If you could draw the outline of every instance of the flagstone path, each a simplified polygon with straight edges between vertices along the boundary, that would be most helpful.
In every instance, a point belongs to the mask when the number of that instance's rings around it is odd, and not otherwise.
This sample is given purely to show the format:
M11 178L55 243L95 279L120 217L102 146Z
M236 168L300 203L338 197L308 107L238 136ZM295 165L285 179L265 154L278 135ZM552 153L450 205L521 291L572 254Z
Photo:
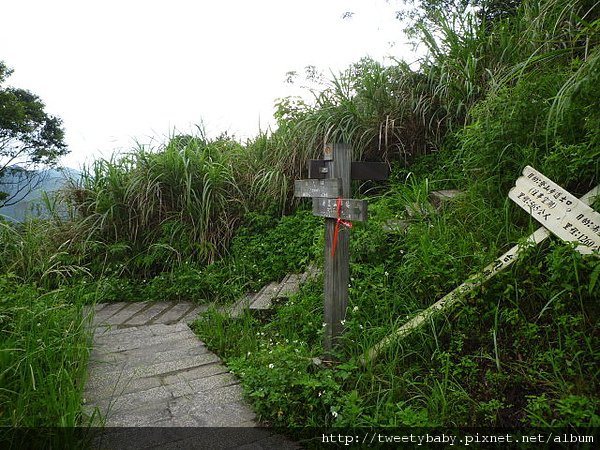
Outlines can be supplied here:
M84 412L96 419L95 424L103 424L110 431L103 432L101 448L209 448L249 448L264 449L273 448L300 448L295 444L265 428L250 428L258 426L255 414L243 399L242 390L237 380L215 354L209 351L187 325L208 307L185 302L131 303L96 304L91 325L95 328L93 347L88 365L88 378L84 393ZM238 427L235 432L224 434L214 427ZM165 427L195 427L168 432ZM142 433L131 427L152 427ZM111 427L128 427L119 429Z
M188 303L154 303L140 302L136 303L116 303L96 305L92 324L95 328L94 345L88 365L89 375L84 394L86 404L84 411L91 415L96 411L108 426L236 426L253 425L254 413L241 401L241 390L236 380L221 363L218 357L207 350L185 322L192 321L204 308Z
M202 431L197 427L237 427L226 443L218 433L214 435L213 448L298 448L298 446L264 428L253 428L258 426L255 414L244 400L239 382L215 354L209 351L188 326L202 312L207 310L209 306L183 302L119 302L98 304L84 312L90 316L90 324L94 331L93 346L88 365L88 379L85 386L83 412L93 418L93 423L107 427L128 427L119 432L111 432L110 437L122 444L128 441L127 432L132 432L131 427L152 427L143 435L146 440L145 447L182 448L182 431L165 437L164 427L195 427L184 434L191 444L195 444L199 435L206 439L216 430ZM234 317L240 317L245 309L259 310L271 307L272 301L293 294L308 277L316 275L316 269L311 268L306 274L289 275L280 283L273 283L256 294L244 297L230 307L222 309ZM139 440L139 432L134 439Z

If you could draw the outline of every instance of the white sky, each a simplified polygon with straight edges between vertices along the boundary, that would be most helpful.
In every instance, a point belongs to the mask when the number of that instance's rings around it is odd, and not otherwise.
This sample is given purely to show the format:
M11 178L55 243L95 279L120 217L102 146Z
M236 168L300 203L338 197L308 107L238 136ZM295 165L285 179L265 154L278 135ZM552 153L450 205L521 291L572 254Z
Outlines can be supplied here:
M416 59L402 32L402 24L395 19L396 3L383 0L195 0L105 0L101 1L67 0L4 0L0 6L0 59L15 70L7 84L30 90L45 102L47 111L62 118L71 154L62 160L65 165L76 168L96 157L109 157L113 152L134 147L134 139L143 144L164 142L173 131L189 132L202 122L209 136L214 137L226 130L240 139L253 136L274 123L273 114L275 99L299 93L298 88L285 83L286 72L294 70L302 74L306 65L314 65L328 75L330 70L336 73L366 55L382 62L389 55L412 61ZM350 19L341 19L346 10L355 13Z

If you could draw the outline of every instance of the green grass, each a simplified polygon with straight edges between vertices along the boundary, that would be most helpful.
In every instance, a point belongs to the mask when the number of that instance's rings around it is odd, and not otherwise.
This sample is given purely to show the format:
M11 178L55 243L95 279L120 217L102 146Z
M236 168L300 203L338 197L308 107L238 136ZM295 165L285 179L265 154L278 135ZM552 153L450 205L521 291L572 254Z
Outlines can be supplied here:
M269 321L246 316L234 321L212 310L194 325L197 332L237 373L262 419L281 426L549 426L598 426L598 307L600 266L597 257L583 257L558 240L528 250L519 262L467 296L463 303L387 349L376 361L361 367L359 358L378 341L480 270L538 226L505 196L525 165L531 165L574 194L581 195L600 181L599 5L591 1L525 0L520 6L486 23L476 16L441 10L427 16L428 28L417 22L413 34L429 51L417 70L402 62L386 66L365 58L320 86L311 103L291 98L277 100L275 115L279 126L242 144L224 135L212 140L203 136L173 136L158 149L135 148L128 154L95 162L61 195L71 210L69 219L55 212L50 220L0 225L0 426L69 426L82 423L79 411L89 341L82 325L81 306L99 301L172 300L227 303L323 258L322 224L292 196L293 180L306 177L306 160L319 157L324 142L343 141L353 146L355 159L387 160L394 170L388 183L354 186L355 196L369 196L369 222L353 227L351 235L351 284L346 329L334 363L322 362L322 280L307 283L299 294L278 306ZM462 188L464 195L438 213L423 205L433 189ZM389 218L408 222L406 231L382 232L382 226ZM408 217L406 206L417 212Z
M267 322L248 315L237 321L212 311L195 323L195 329L208 346L219 353L241 379L248 396L261 418L272 424L285 427L320 426L535 426L543 424L579 426L597 426L600 416L595 412L600 404L597 394L598 382L598 306L594 300L600 293L597 278L600 262L596 257L583 257L555 240L547 247L530 249L514 268L498 276L470 295L462 305L439 317L419 331L389 347L380 358L364 367L359 364L361 355L417 311L428 306L499 255L502 250L529 233L502 220L506 214L468 196L442 212L413 220L405 234L383 234L380 227L389 216L391 196L373 200L369 224L352 228L353 255L349 304L343 339L334 364L314 364L322 355L322 279L305 285L300 293L278 307ZM396 188L410 199L421 186ZM499 236L512 236L504 242L496 242Z
M90 336L86 329L82 311L81 290L71 289L45 291L31 284L18 284L14 277L5 275L0 277L0 384L0 425L16 427L74 427L82 424L80 410L87 359L90 349Z

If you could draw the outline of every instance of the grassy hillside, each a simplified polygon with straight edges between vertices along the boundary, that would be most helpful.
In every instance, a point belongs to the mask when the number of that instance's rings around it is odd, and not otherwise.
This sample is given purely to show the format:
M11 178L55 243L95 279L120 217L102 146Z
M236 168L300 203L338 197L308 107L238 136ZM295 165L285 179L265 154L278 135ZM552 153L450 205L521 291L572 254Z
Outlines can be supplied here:
M364 366L358 363L366 350L531 233L538 225L506 196L525 165L531 165L579 197L600 181L600 24L598 5L590 1L524 0L519 7L494 16L445 13L435 9L414 25L413 33L430 52L417 70L402 62L387 67L366 58L328 81L311 105L293 98L281 100L276 107L277 129L241 144L225 137L175 136L156 152L139 148L111 160L98 160L60 196L70 208L69 218L57 213L49 220L13 224L0 221L1 356L0 425L54 426L80 423L79 405L87 348L80 313L84 302L180 299L224 303L315 262L322 265L323 225L292 193L293 180L305 177L305 160L319 157L323 141L351 143L355 159L389 161L393 174L387 183L354 184L354 196L369 200L369 222L355 225L351 232L351 284L345 334L332 362L314 364L322 355L322 279L305 285L300 293L277 307L269 321L248 316L236 321L210 310L193 327L239 376L261 419L280 426L600 426L600 399L598 395L600 266L598 255L583 256L557 238L527 250L515 265L468 295L461 305L438 317ZM431 190L460 189L464 194L438 211L427 205ZM382 226L390 219L406 221L406 229L384 232ZM424 205L423 212L409 215L406 206ZM59 392L67 400L59 404L49 392Z

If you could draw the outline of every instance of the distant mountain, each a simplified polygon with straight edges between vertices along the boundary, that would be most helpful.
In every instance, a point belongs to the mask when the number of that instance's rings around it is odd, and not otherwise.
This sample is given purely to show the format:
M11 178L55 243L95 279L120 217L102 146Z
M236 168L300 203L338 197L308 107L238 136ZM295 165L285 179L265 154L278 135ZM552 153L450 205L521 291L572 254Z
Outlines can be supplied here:
M7 169L5 174L0 180L0 192L8 192L9 198L16 194L17 203L9 206L0 207L0 216L16 221L23 221L28 217L44 217L47 213L42 201L42 193L46 192L50 194L64 187L68 179L77 179L81 173L77 170L68 168L54 169L49 169L34 171L28 171L26 175L23 170L17 167L12 167Z

